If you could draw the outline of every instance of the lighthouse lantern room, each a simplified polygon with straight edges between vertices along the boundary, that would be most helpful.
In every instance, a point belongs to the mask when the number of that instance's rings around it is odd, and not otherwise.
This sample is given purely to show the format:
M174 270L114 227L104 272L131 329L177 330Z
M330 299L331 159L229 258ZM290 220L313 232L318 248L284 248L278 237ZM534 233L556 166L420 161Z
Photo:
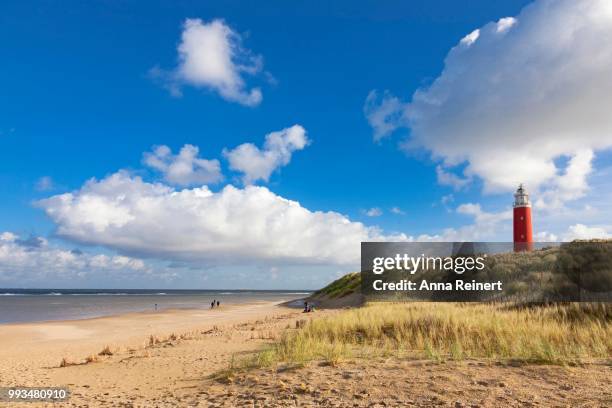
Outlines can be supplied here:
M514 245L514 249L516 252L523 251L530 251L533 247L533 240L532 221L531 206L528 194L522 183L520 184L514 196L513 213L513 229L514 235L513 239Z

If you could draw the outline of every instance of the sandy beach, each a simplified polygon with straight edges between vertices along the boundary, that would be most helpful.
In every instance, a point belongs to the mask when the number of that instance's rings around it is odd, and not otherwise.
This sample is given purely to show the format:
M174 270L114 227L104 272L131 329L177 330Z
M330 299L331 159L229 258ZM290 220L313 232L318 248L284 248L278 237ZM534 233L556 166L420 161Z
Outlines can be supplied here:
M227 376L215 376L231 367L234 360L244 358L276 340L284 332L302 324L301 320L317 318L342 312L335 310L323 310L308 314L281 306L274 302L261 302L246 305L224 306L215 310L174 310L155 313L136 313L85 320L0 325L0 382L1 386L67 386L72 394L68 402L26 405L31 406L104 407L268 407L322 406L331 407L392 407L409 406L422 407L445 406L455 407L540 406L606 406L612 399L612 393L608 386L612 378L612 371L606 362L574 366L521 365L503 364L485 360L447 361L389 358L347 361L336 364L315 361L302 366L285 366L240 370ZM99 355L107 347L113 355ZM60 367L63 358L69 365ZM7 406L25 406L22 402Z
M160 312L137 313L83 320L0 325L0 385L5 386L66 386L73 392L69 402L60 404L68 406L116 406L122 404L133 406L148 406L158 404L170 406L181 403L174 396L176 390L198 385L208 376L226 367L233 354L257 349L290 321L300 315L300 311L279 306L274 302L260 302L246 305L229 305L213 310L173 310ZM113 355L97 355L108 345ZM73 366L60 367L63 358ZM92 356L96 361L86 363L87 356Z
M4 386L67 386L72 394L67 402L27 405L32 406L107 407L164 407L187 406L214 407L292 407L296 406L359 407L441 406L460 407L529 406L604 406L612 400L612 394L608 386L612 378L612 371L608 365L599 363L573 367L501 364L489 361L442 362L392 358L375 358L368 360L345 361L337 365L313 362L302 367L266 368L238 371L230 376L214 377L233 365L233 360L243 358L279 338L282 332L295 329L299 321L333 315L338 310L325 310L310 314L280 306L272 301L244 305L226 306L216 310L174 310L157 313L138 313L84 320L0 325L0 383ZM108 346L112 355L98 355ZM69 365L60 367L63 358ZM12 403L7 406L21 406L25 404Z

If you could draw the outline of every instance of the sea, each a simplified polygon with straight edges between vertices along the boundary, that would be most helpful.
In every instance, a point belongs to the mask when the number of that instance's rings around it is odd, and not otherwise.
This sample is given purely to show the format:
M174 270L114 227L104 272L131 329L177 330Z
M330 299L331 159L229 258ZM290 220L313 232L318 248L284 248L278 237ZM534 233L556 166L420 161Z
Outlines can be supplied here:
M57 320L72 320L99 317L134 312L174 309L210 309L212 300L218 300L221 305L253 303L262 301L287 302L301 304L298 300L312 294L308 291L274 290L157 290L111 289L105 290L83 289L0 289L0 324Z

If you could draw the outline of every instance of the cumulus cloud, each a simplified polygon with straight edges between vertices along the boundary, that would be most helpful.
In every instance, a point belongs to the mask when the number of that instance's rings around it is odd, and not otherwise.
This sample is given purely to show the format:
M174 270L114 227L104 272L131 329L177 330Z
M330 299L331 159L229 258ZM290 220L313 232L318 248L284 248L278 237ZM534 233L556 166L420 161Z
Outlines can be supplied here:
M549 187L541 193L535 203L536 208L541 209L557 209L562 207L566 201L573 200L584 196L589 189L587 178L592 171L592 162L594 158L594 154L592 150L588 149L580 149L574 153L566 166L564 171L552 180Z
M480 204L467 203L461 205L457 207L457 212L460 214L469 215L473 216L477 224L486 224L488 223L493 224L512 219L512 211L510 210L505 211L497 213L493 213L487 212L482 210Z
M223 154L228 161L231 169L243 173L243 180L244 184L250 184L258 180L268 181L272 173L277 169L288 164L294 152L304 149L309 143L305 129L299 125L294 126L278 131L270 133L265 137L265 142L263 148L261 149L251 143L244 143L231 150L225 149Z
M180 96L182 85L189 85L206 88L216 91L222 98L248 106L256 106L262 102L262 91L256 87L248 89L243 75L255 75L261 72L263 68L263 58L242 47L242 37L222 20L216 19L207 23L199 19L185 19L180 43L178 47L178 66L173 70L168 72L157 68L151 69L151 75L162 82L174 96Z
M563 241L571 241L575 239L599 239L612 238L612 234L608 232L605 228L601 227L593 226L589 226L582 224L576 224L569 227L567 232L563 236Z
M206 261L224 263L271 261L289 264L358 264L360 257L360 242L374 240L407 240L406 235L385 236L378 229L355 222L336 212L309 211L298 203L276 195L264 187L250 186L241 189L228 185L218 192L213 192L206 187L178 190L159 183L150 183L121 171L101 180L91 179L79 191L53 196L37 203L57 225L57 235L82 243L106 246L126 254L184 261Z
M11 232L6 231L0 234L0 280L20 282L33 279L40 282L47 278L70 278L110 271L122 273L147 272L147 266L142 260L120 255L88 254L81 251L68 250L50 245L45 238L32 236L24 239Z
M433 235L424 234L417 237L417 241L432 241L453 242L470 241L499 240L504 236L511 236L511 231L508 231L512 224L508 221L512 219L512 211L508 209L500 212L489 212L482 209L480 204L476 203L467 203L459 205L456 209L456 213L472 217L473 223L456 228L446 228L441 233ZM508 239L501 239L502 242Z
M537 242L555 242L558 240L558 236L556 234L545 231L537 232L534 236L534 240Z
M463 178L452 173L445 171L442 166L438 165L436 169L437 180L440 185L444 185L452 187L455 190L461 190L469 184L471 180L467 178Z
M165 180L170 183L180 186L210 184L220 182L223 178L219 161L215 159L211 160L202 159L198 157L199 149L195 146L186 143L177 155L173 155L171 149L167 146L163 145L154 147L151 152L146 152L143 156L143 163L148 166L161 172Z
M476 29L469 34L464 37L460 40L460 44L465 46L469 46L471 45L479 38L480 34L480 30Z
M515 18L511 17L507 17L499 19L496 25L496 30L498 33L502 33L506 31L516 24L517 20Z
M522 181L533 190L549 191L547 200L551 202L575 199L585 193L594 153L612 147L612 117L609 112L612 96L612 4L606 0L539 0L527 6L515 17L508 17L486 24L463 38L447 55L443 71L430 86L417 90L409 103L398 104L398 99L386 93L374 106L371 93L366 101L368 119L373 117L374 138L378 139L400 127L410 128L410 137L402 143L405 149L424 148L448 170L463 164L463 177L477 176L483 180L485 192L511 191Z
M16 237L14 239L10 239L10 241L14 242L23 247L28 248L40 248L45 247L48 243L45 238L31 235L27 238L23 239ZM13 237L8 237L11 238Z
M365 215L366 215L369 217L377 217L382 215L383 213L381 209L377 207L373 207L365 211Z
M378 141L394 130L401 124L402 116L403 104L398 98L393 96L386 90L381 97L377 91L373 90L368 95L363 110L368 122L374 131L374 140Z

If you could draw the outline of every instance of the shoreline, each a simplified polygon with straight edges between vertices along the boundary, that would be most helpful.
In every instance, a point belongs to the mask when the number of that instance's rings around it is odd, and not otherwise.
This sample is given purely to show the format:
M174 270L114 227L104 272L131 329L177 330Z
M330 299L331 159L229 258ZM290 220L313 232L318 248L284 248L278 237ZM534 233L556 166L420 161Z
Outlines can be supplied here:
M8 322L0 322L0 333L3 328L10 327L15 327L34 324L61 323L65 323L70 324L76 322L80 322L91 321L110 318L115 318L135 316L154 316L161 315L165 313L215 311L220 309L212 309L208 306L201 307L179 307L160 309L156 311L152 310L130 311L79 318L65 318L57 319L35 320ZM221 306L222 310L230 310L230 308L251 306L261 304L273 304L277 306L291 308L290 304L300 299L295 300L279 301L256 301L240 303L228 303Z
M218 309L170 309L159 311L130 312L114 315L72 320L57 320L0 324L0 360L18 362L38 359L49 365L57 364L64 357L78 359L99 351L106 346L121 348L141 347L149 336L159 336L209 330L216 327L224 327L245 321L255 320L296 310L282 306L278 301L259 301L248 303L222 306ZM0 379L5 376L0 369Z
M169 291L163 295L143 290L127 292L120 290L113 292L85 293L80 289L72 291L80 293L63 293L55 296L36 294L22 294L11 296L0 296L0 326L10 324L53 321L69 321L114 316L129 313L152 312L160 312L166 310L183 309L188 310L192 309L205 310L210 309L212 299L219 300L222 306L244 304L262 301L272 301L283 302L306 296L302 291L237 291L233 292L193 290Z

